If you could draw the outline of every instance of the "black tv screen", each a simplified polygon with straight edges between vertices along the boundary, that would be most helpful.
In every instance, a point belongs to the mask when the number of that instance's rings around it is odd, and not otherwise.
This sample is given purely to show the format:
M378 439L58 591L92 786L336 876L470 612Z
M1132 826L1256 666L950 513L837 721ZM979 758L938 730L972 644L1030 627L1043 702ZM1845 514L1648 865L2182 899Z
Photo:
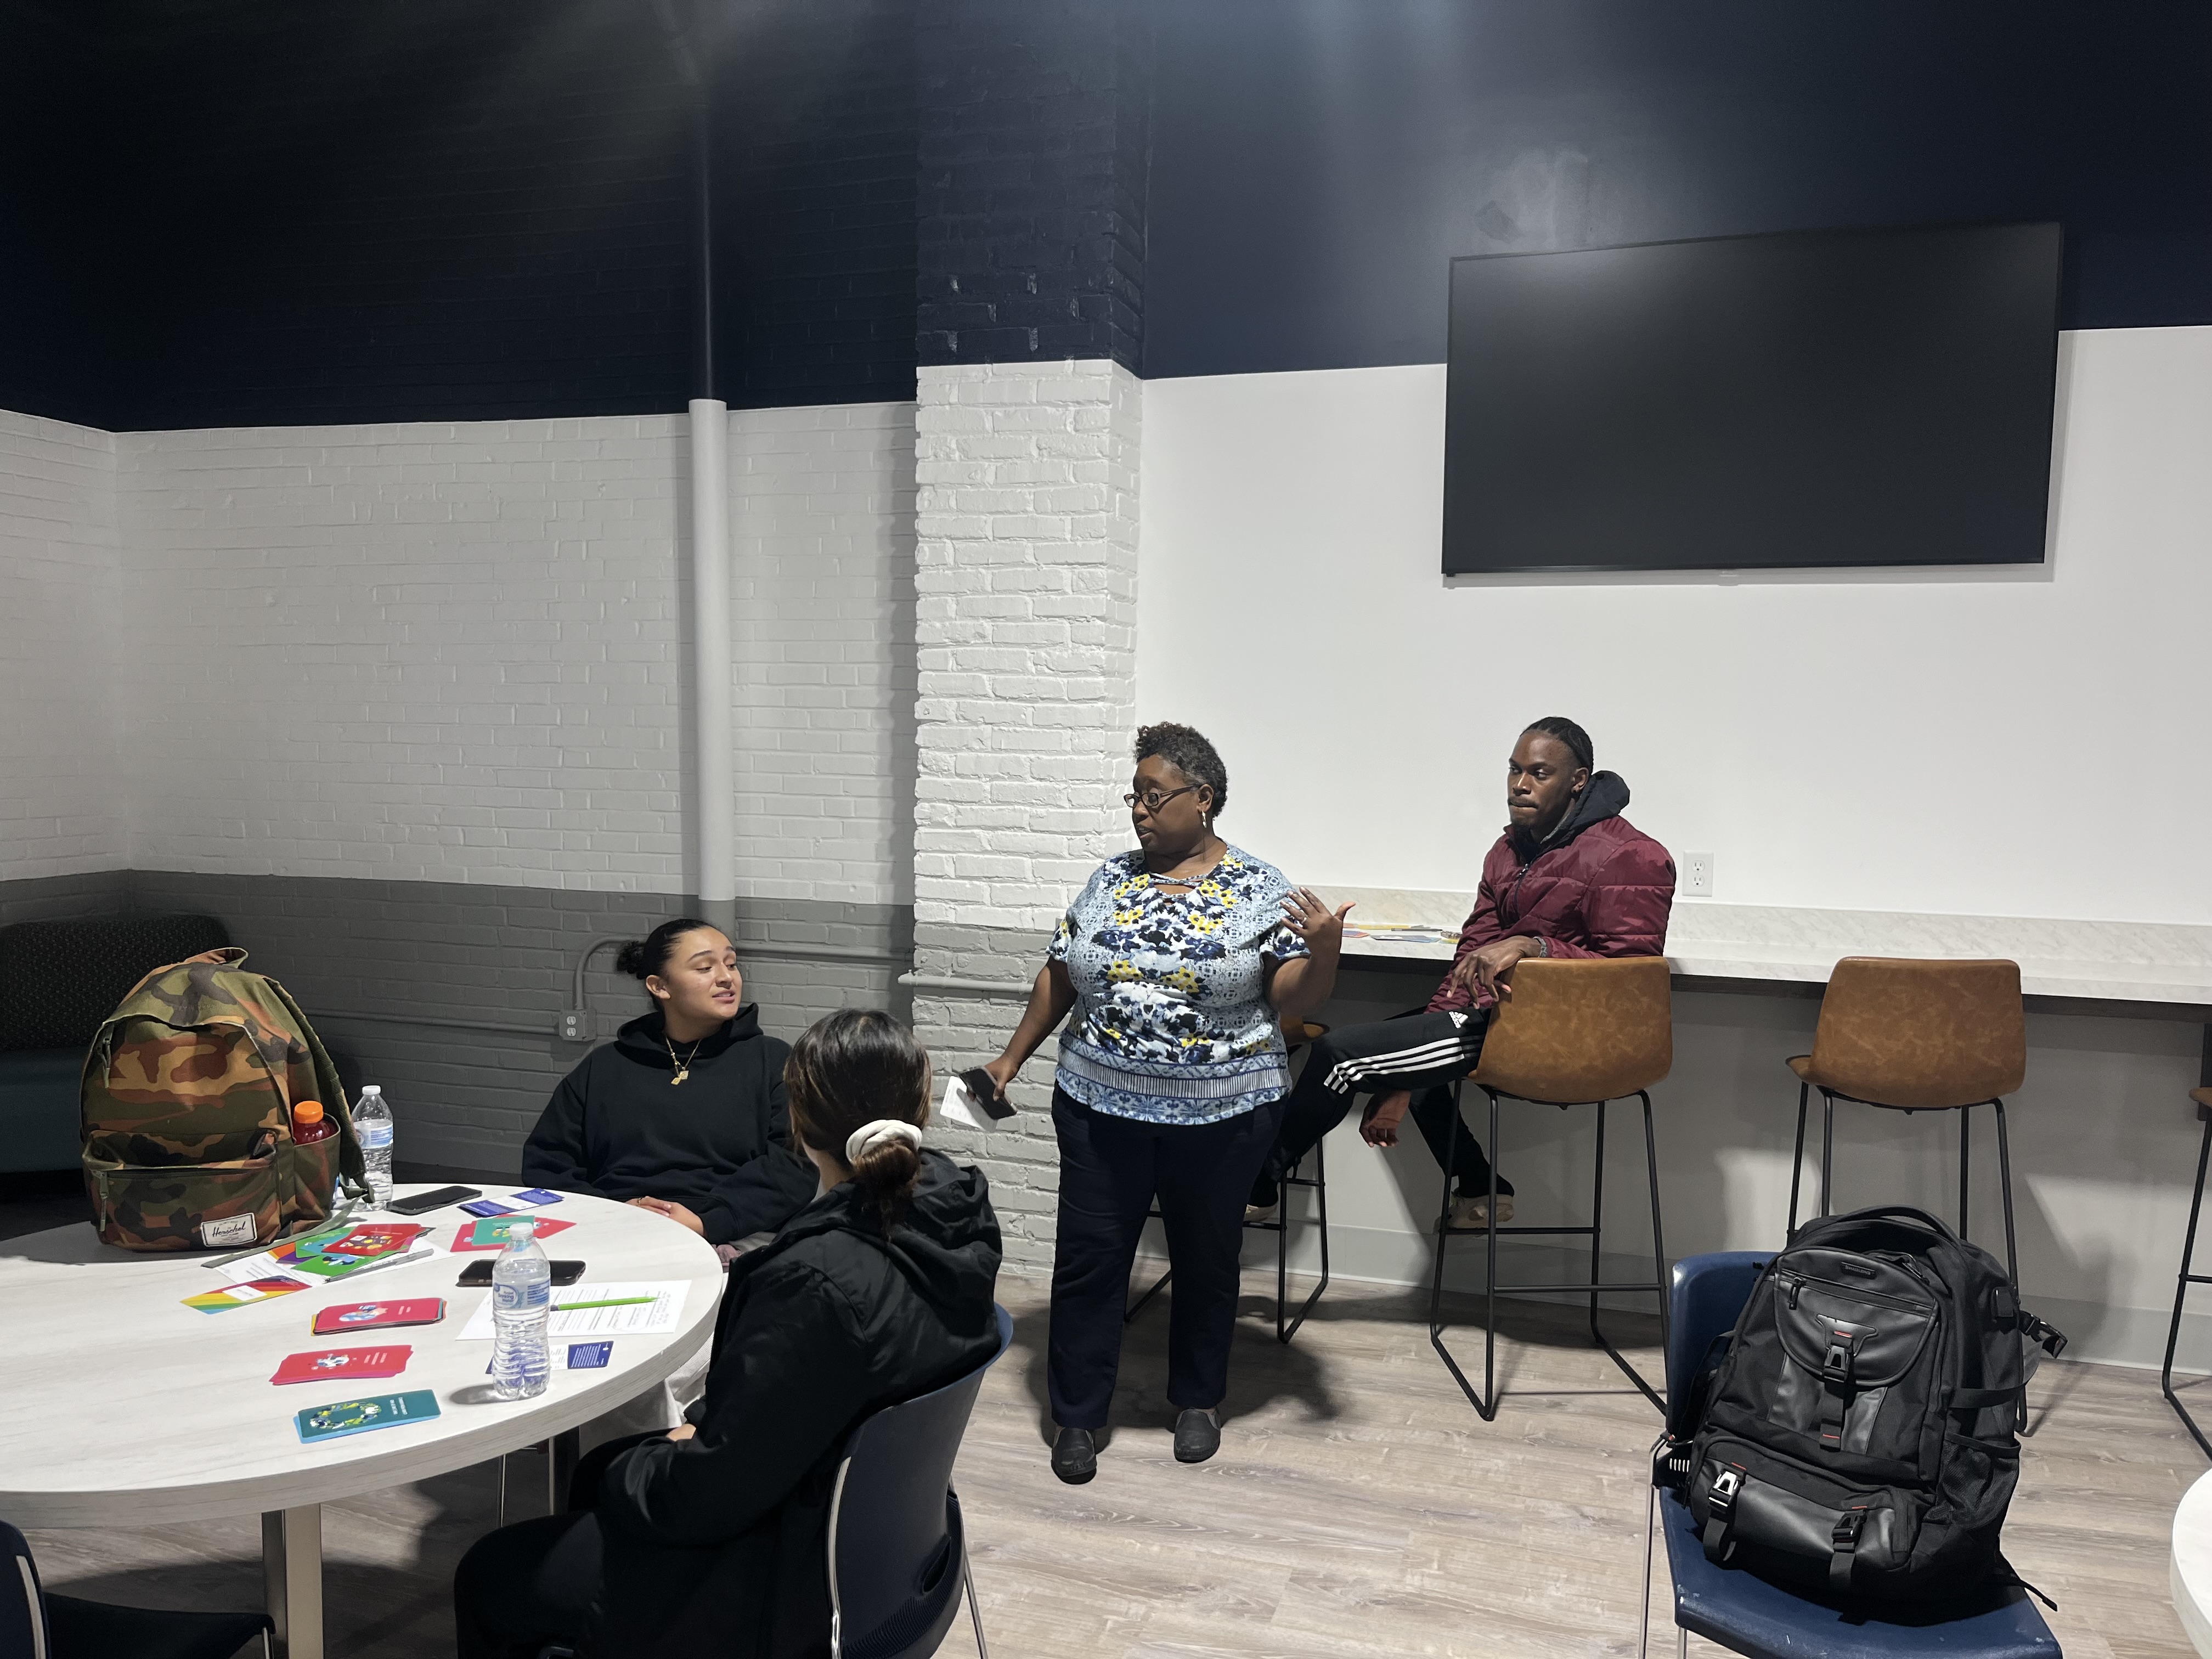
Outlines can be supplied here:
M1767 234L1452 261L1443 565L1445 573L2034 563L2045 558L2062 236L2056 222Z

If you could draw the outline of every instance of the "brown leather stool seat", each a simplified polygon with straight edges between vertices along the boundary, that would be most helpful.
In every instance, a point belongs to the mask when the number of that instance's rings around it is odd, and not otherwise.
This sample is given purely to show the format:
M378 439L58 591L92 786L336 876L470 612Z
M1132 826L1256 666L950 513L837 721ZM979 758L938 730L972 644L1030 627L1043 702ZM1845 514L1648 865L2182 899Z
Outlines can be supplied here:
M1243 1225L1252 1231L1272 1231L1278 1235L1278 1283L1274 1313L1277 1339L1287 1346L1326 1289L1331 1279L1324 1146L1318 1141L1310 1153L1312 1175L1304 1174L1305 1158L1285 1172L1279 1183L1279 1202L1274 1220L1246 1220ZM1321 1272L1317 1281L1293 1316L1289 1311L1287 1265L1290 1228L1289 1203L1292 1189L1308 1190L1314 1194L1314 1224L1318 1229ZM1328 1033L1328 1025L1287 1015L1279 1021L1287 1051L1292 1053ZM1172 1279L1172 1263L1153 1283L1125 1307L1124 1324L1131 1322ZM1160 1219L1156 1203L1148 1219Z
M1488 1096L1492 1176L1488 1215L1497 1217L1499 1103L1512 1100L1559 1108L1588 1105L1596 1108L1591 1222L1588 1226L1509 1225L1480 1229L1451 1228L1452 1154L1461 1127L1457 1086L1444 1167L1446 1172L1435 1255L1430 1320L1431 1342L1481 1418L1493 1420L1499 1401L1494 1368L1498 1297L1568 1291L1588 1293L1590 1335L1662 1413L1665 1401L1603 1334L1597 1318L1601 1292L1650 1293L1656 1297L1664 1348L1669 1302L1650 1088L1665 1078L1672 1062L1671 975L1663 957L1613 959L1522 959L1512 972L1510 994L1492 1017L1477 1066L1468 1079ZM1654 1244L1654 1279L1604 1283L1601 1279L1605 1128L1608 1103L1633 1095L1642 1104ZM1485 1379L1480 1393L1472 1386L1443 1340L1442 1302L1446 1247L1452 1237L1471 1231L1486 1233ZM1588 1284L1500 1285L1496 1242L1500 1236L1589 1237L1591 1267Z
M1809 1094L1817 1088L1825 1102L1819 1214L1831 1212L1834 1107L1838 1100L1901 1111L1955 1110L1960 1115L1959 1234L1968 1235L1972 1110L1984 1104L1995 1108L2008 1269L2018 1279L2004 1096L2014 1092L2024 1080L2027 1058L2020 970L2015 962L1847 957L1837 963L1824 994L1812 1053L1787 1060L1801 1084L1788 1230L1796 1232Z
M2167 1341L2161 1367L2161 1390L2201 1449L2212 1458L2212 1442L2173 1390L2172 1371L2187 1292L2191 1285L2212 1285L2212 1276L2193 1272L2194 1251L2204 1196L2208 1164L2212 1164L2212 1086L2201 1086L2191 1091L2190 1097L2204 1127ZM2212 1027L2208 1027L2205 1041L2204 1075L2212 1084Z

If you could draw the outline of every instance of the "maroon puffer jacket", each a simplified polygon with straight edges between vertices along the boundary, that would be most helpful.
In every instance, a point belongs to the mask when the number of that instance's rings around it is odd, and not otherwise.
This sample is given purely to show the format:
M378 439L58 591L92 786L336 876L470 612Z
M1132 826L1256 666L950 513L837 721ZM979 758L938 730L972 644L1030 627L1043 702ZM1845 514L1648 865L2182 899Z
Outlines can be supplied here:
M1486 857L1475 907L1464 925L1454 962L1501 938L1533 935L1550 957L1650 956L1662 954L1675 884L1675 871L1666 848L1618 815L1630 798L1626 785L1615 773L1600 772L1593 775L1572 816L1550 845L1525 862L1509 830ZM1467 1008L1471 1002L1448 975L1427 1006L1430 1012ZM1488 1006L1494 999L1480 994L1474 1006Z

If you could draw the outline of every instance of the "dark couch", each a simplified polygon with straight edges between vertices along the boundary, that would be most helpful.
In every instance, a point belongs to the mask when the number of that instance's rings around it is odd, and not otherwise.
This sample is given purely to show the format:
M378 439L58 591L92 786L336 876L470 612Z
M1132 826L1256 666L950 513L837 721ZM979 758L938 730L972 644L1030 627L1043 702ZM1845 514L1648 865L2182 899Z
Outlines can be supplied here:
M0 1173L76 1168L79 1160L79 1085L85 1051L106 1017L149 971L230 943L222 923L209 916L168 915L24 922L0 928Z

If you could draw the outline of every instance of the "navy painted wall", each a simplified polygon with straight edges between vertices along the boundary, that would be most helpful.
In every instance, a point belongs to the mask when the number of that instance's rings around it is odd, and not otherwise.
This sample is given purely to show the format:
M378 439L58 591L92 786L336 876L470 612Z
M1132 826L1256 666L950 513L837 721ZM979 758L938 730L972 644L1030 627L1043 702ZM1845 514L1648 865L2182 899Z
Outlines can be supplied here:
M2212 8L2191 0L1999 3L1978 1L1567 0L1169 0L1159 12L1146 289L1148 377L1443 361L1448 261L1453 256L1827 226L2056 216L2069 228L2065 327L2212 323Z

